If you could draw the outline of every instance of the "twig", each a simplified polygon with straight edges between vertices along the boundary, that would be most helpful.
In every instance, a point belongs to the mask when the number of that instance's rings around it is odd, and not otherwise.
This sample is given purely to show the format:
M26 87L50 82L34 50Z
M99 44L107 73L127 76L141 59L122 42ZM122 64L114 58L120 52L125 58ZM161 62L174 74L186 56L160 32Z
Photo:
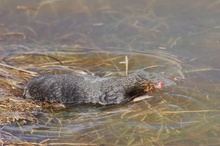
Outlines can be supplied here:
M128 73L128 56L126 54L125 59L126 60L118 63L122 64L125 64L125 73L127 77Z
M126 77L128 74L128 56L126 54L125 59L126 71Z

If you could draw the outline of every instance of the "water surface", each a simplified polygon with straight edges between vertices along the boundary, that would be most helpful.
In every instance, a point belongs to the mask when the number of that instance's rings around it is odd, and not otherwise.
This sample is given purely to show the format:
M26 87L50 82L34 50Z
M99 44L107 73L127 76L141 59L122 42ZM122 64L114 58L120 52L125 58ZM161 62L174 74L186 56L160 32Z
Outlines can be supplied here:
M128 56L128 74L141 70L158 73L175 81L177 85L150 94L153 98L134 103L117 106L101 106L81 105L66 109L54 110L50 109L33 110L38 121L28 123L10 122L2 124L0 137L2 142L29 142L56 145L66 144L79 145L159 145L220 145L219 137L220 133L219 125L220 83L220 17L220 2L216 0L212 1L206 0L165 1L151 0L129 1L121 0L94 1L84 0L68 0L64 1L58 0L32 1L20 0L1 0L0 5L0 56L2 64L0 70L0 97L2 101L9 97L21 103L21 93L25 81L36 74L48 72L63 73L79 73L102 76L124 76L126 71L125 56ZM11 116L14 117L22 115L24 111ZM5 116L12 114L8 112ZM6 113L1 112L1 116Z

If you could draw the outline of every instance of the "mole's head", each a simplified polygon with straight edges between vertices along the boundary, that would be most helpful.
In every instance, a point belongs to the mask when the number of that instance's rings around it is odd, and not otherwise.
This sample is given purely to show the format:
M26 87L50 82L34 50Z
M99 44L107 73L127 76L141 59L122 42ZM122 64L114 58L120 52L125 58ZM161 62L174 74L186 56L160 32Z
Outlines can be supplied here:
M137 73L137 74L141 79L152 82L153 84L154 82L154 87L157 88L168 87L172 85L176 85L176 83L167 77L158 73L151 73L144 71L140 71L138 72Z

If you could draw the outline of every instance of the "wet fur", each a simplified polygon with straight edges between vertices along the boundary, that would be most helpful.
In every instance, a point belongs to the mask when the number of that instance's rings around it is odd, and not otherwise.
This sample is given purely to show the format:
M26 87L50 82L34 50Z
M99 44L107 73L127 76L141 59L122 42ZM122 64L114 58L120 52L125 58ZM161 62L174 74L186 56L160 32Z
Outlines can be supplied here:
M151 85L152 87L152 82L148 80L144 77L150 77L146 72L141 72L139 73L135 73L130 75L126 77L107 77L103 78L95 76L82 75L76 74L61 74L63 75L45 74L39 75L33 78L28 81L23 94L24 98L34 98L42 101L46 101L54 103L74 104L81 103L88 103L104 105L115 104L119 104L127 102L136 97L142 95L146 93L146 89L145 86Z

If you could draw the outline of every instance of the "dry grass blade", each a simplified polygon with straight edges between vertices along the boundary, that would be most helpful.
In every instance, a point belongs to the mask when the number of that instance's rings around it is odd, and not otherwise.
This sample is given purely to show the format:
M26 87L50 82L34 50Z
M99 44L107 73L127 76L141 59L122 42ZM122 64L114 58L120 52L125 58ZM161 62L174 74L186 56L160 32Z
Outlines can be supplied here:
M176 114L181 113L179 114L184 113L199 113L212 112L220 112L220 110L196 110L192 111L163 111L159 113L164 114Z
M118 63L122 64L125 64L125 73L127 77L128 73L128 56L126 54L125 59L125 60L121 62Z
M125 60L126 70L126 77L128 74L128 56L125 56Z
M26 70L19 68L11 66L6 64L0 63L1 66L6 67L12 69L13 69L27 73L31 74L32 76L36 76L37 74L38 73Z
M16 37L21 37L25 40L26 39L26 35L24 33L18 32L10 32L1 34L3 37L13 37L11 36Z
M60 146L61 145L66 146L64 145L71 146L98 146L98 144L88 143L49 143L49 145L56 146Z
M193 73L197 72L210 71L220 71L220 69L216 69L208 67L206 68L201 68L190 70L184 72L189 73Z

